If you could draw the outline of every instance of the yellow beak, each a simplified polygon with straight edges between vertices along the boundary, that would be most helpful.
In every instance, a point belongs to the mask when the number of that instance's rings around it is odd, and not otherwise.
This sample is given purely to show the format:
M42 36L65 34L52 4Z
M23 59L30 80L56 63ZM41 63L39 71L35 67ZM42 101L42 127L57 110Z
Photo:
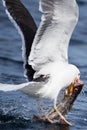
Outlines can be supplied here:
M72 95L73 95L74 91L74 84L71 84L69 88L69 94Z

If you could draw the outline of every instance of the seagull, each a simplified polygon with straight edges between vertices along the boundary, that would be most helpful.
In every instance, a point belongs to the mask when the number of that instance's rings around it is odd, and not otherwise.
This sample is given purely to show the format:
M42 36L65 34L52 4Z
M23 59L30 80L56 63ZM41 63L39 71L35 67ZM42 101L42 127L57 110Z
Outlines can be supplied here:
M72 0L72 2L69 0L39 0L39 9L42 14L41 19L41 21L39 27L37 28L36 24L33 18L30 13L21 2L20 0L2 0L3 2L4 7L5 5L7 15L14 24L21 36L23 44L22 43L23 58L24 62L25 74L26 75L28 79L28 83L24 83L19 85L2 85L2 87L0 87L0 90L9 91L15 90L19 90L25 93L30 94L30 92L34 94L35 95L39 95L41 99L42 98L48 98L53 101L54 106L53 104L54 109L65 123L70 125L70 124L60 112L57 108L57 100L60 90L72 84L73 88L74 87L76 82L81 84L80 76L80 72L78 68L74 65L69 63L68 58L68 48L71 36L76 25L78 20L79 13L78 6L76 0Z

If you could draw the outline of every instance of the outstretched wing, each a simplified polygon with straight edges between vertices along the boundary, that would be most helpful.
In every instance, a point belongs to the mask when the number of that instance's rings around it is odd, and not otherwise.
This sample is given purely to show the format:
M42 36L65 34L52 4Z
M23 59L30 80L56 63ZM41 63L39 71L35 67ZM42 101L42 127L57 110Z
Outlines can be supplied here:
M41 22L38 30L35 37L32 47L31 52L29 58L29 64L32 65L33 69L34 69L37 71L38 71L42 68L49 63L57 62L59 61L68 62L68 46L71 35L77 22L78 18L78 8L76 3L75 0L72 0L72 2L69 0L40 0L40 11L43 13L42 16Z
M29 80L32 80L33 79L33 75L35 71L34 71L30 65L28 65L28 57L30 53L32 43L37 29L36 25L32 17L28 11L21 2L20 0L3 0L3 4L6 8L6 11L10 19L14 24L17 28L22 37L23 43L22 49L23 53L24 62L24 66L26 70L26 74Z

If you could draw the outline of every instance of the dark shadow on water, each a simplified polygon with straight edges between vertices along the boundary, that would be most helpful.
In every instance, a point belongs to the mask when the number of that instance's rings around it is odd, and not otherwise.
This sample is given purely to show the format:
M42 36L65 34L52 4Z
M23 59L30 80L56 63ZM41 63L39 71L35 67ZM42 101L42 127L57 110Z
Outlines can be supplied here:
M70 127L65 125L53 124L46 123L40 122L36 122L32 120L33 121L25 119L22 117L17 118L13 116L7 115L3 115L1 116L0 114L0 122L1 120L0 125L0 130L23 130L21 129L30 130L69 130Z
M0 118L0 122L1 120L0 125L0 130L4 129L7 130L13 129L11 130L16 129L14 130L19 129L20 129L20 130L24 128L27 129L25 128L29 128L30 130L29 126L31 123L31 121L30 120L26 120L21 117L16 118L16 117L8 115L1 115Z

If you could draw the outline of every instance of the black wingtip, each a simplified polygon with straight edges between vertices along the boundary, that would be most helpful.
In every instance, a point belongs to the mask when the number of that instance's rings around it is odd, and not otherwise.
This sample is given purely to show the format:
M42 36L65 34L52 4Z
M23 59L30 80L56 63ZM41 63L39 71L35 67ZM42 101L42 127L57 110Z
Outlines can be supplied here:
M34 71L30 65L28 65L28 58L30 54L32 43L34 39L34 37L36 33L37 27L32 16L31 15L25 7L21 2L20 0L3 0L3 3L10 15L16 23L20 29L23 35L24 39L24 42L23 49L24 47L23 51L25 50L24 54L23 52L24 56L23 55L24 59L24 67L26 71L26 76L27 76L29 81L33 79L33 75L35 71Z

